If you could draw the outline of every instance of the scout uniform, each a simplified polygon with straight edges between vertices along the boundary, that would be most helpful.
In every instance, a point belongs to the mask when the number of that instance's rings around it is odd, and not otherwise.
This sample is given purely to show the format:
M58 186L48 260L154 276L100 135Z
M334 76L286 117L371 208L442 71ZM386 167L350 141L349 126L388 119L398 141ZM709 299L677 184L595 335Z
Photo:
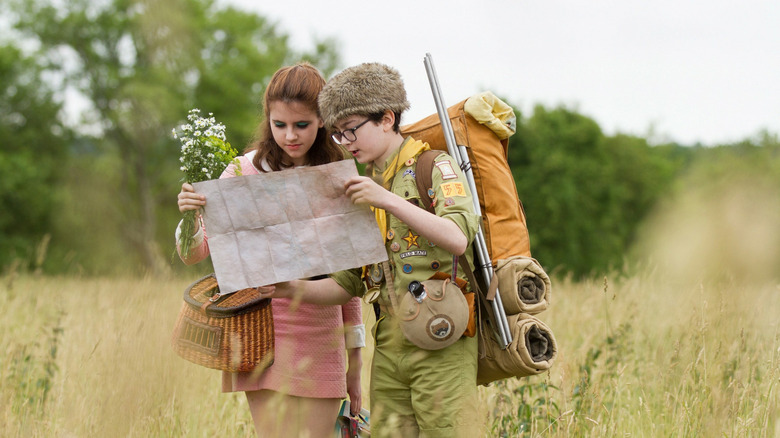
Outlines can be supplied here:
M370 266L364 276L360 269L334 273L331 277L352 295L363 296L366 290L361 277L367 277L368 299L375 297L380 309L374 330L375 346L371 377L372 429L374 436L423 436L430 437L477 436L476 402L477 337L462 337L451 346L435 351L421 349L404 338L394 313L388 293L395 292L398 303L412 280L425 281L437 272L452 273L453 255L422 236L394 216L376 208L377 221L384 236L395 291L389 291L380 266ZM428 190L437 216L449 219L456 223L470 242L475 238L479 221L473 210L472 198L464 175L453 158L444 153L435 159L432 174L432 187ZM409 137L387 161L383 169L368 169L368 173L393 193L422 208L416 182L416 157L429 146ZM472 265L471 244L464 255ZM466 278L466 274L458 272L458 277Z

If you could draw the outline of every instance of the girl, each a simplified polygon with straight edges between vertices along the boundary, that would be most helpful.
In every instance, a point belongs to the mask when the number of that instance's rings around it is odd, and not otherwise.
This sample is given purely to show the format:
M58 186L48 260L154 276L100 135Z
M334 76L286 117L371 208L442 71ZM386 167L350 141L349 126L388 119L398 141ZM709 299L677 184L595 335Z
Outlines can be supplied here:
M223 392L245 391L258 436L326 436L332 434L341 399L349 395L352 415L360 411L361 395L360 373L362 364L360 347L365 345L360 298L354 298L342 306L325 306L294 302L289 299L274 300L273 307L275 342L275 363L261 373L223 373ZM326 82L319 71L306 62L277 70L265 90L263 107L265 117L259 128L259 139L240 157L241 175L250 175L302 166L327 164L344 158L344 153L326 133L323 121L318 112L317 98ZM185 182L178 196L178 205L181 212L200 209L208 201ZM195 244L184 262L191 265L209 256L208 240L202 228L195 235ZM230 165L220 177L224 178L236 176L236 166ZM345 346L349 364L345 371Z

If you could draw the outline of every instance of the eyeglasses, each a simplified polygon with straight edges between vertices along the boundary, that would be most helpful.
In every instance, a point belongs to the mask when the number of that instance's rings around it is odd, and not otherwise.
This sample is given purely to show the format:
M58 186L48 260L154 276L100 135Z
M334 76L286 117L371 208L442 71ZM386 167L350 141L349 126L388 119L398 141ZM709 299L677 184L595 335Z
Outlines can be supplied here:
M331 137L335 143L341 145L342 143L342 139L346 138L347 141L352 142L356 141L357 137L355 131L368 122L371 119L367 119L354 127L340 132L336 132L332 133Z

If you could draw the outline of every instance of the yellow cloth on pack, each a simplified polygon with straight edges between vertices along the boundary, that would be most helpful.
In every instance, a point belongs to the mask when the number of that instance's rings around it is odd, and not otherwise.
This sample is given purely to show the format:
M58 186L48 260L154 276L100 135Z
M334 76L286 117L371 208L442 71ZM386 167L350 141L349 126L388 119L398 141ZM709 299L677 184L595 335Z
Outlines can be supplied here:
M385 189L390 190L390 184L394 176L405 164L408 160L413 158L423 151L431 149L428 144L408 137L406 141L402 144L397 156L390 160L393 164L388 166L382 173L382 183ZM385 210L371 206L371 209L374 211L376 220L383 237L384 241L387 241L387 219Z
M464 111L480 123L491 129L499 139L506 139L515 133L516 129L516 117L512 108L494 95L492 92L487 91L473 96L466 100L464 107Z

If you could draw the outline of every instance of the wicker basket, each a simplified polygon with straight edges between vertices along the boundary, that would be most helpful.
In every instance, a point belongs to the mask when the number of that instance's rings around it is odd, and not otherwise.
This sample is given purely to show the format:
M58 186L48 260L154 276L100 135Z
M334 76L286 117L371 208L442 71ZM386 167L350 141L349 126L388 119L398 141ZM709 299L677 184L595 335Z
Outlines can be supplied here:
M193 283L184 291L184 303L174 329L172 342L173 348L184 359L205 367L232 372L262 371L273 363L274 337L271 299L261 299L256 289L251 288L220 296L217 281L213 273Z

